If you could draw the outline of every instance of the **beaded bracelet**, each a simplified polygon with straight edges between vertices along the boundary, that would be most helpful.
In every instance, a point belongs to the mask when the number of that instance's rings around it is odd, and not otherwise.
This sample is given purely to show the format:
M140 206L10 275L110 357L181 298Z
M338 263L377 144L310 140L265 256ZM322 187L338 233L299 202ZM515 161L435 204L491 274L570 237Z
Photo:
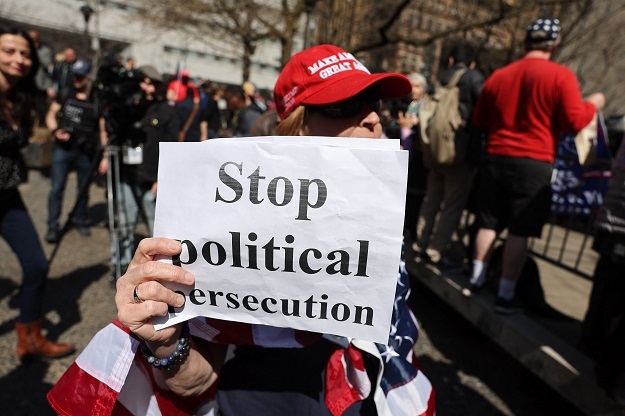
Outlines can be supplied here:
M190 348L189 335L189 327L188 322L183 322L182 331L175 350L167 357L159 359L152 354L145 341L141 341L142 352L148 363L152 365L155 368L162 370L169 370L178 366L182 363L187 355Z

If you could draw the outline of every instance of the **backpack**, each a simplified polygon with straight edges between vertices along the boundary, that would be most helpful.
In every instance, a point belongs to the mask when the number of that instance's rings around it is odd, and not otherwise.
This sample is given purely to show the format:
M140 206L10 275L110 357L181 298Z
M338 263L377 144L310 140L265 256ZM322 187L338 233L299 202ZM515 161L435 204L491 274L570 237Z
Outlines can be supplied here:
M464 139L464 124L459 109L459 93L458 82L467 69L465 68L455 72L448 85L437 85L431 99L422 105L418 113L422 141L426 146L431 154L432 162L437 165L450 165L464 158L465 154L466 143L457 144L458 141Z

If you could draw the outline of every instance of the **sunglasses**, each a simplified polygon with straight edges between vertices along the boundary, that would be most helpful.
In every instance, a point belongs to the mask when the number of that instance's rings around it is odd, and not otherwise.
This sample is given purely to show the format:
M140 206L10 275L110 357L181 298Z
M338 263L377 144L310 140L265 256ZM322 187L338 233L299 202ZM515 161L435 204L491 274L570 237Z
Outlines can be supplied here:
M366 91L351 98L339 102L326 105L314 106L307 106L310 110L321 114L329 118L350 118L359 114L364 106L366 106L376 112L379 112L380 108L380 100L372 94L372 92Z

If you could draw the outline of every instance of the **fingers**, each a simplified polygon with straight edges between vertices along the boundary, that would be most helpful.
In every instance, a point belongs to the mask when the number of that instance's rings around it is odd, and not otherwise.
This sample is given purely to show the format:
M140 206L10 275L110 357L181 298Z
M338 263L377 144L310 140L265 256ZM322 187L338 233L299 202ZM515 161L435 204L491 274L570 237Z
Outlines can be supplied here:
M129 287L133 291L135 286L147 282L155 281L158 282L169 282L184 285L191 285L195 282L192 274L180 267L163 262L149 260L145 261L149 256L145 257L140 257L138 249L135 258L128 268L127 273L118 280L118 290L125 290ZM143 300L148 298L142 296Z
M155 257L160 255L167 256L172 256L180 253L182 249L181 243L175 240L163 238L147 238L142 240L141 240L129 268L154 260Z
M100 163L98 169L98 170L100 174L104 174L107 172L108 168L108 159L104 158L100 161Z
M133 259L126 273L118 279L115 300L118 310L118 317L121 322L144 339L152 339L165 336L167 333L155 332L150 318L166 315L169 306L180 307L184 305L184 297L163 285L166 282L184 285L191 285L195 282L193 275L180 267L165 262L155 261L160 256L172 256L181 252L182 246L178 241L164 238L149 238L141 241ZM135 287L137 297L143 302L137 303L134 297Z
M143 283L135 285L132 290L132 296L124 301L134 304L139 305L150 302L159 302L176 307L180 307L184 305L185 297L167 288L158 282L156 281L148 281ZM138 303L134 296L136 291L137 298L142 301ZM162 316L166 311L166 310L160 313ZM150 305L143 305L146 306L153 307ZM125 296L126 292L122 295Z
M148 281L134 286L131 290L124 289L117 292L115 299L118 309L118 317L122 323L135 332L143 328L149 327L151 329L143 329L149 333L154 330L150 322L151 318L165 315L168 311L169 305L176 307L182 307L184 304L184 296L174 292L156 281ZM134 297L135 290L137 296L142 302L138 304ZM123 283L117 285L124 287ZM149 335L144 333L139 335Z
M601 93L592 93L587 99L587 101L592 103L598 111L603 108L604 108L606 102L605 101L605 96Z
M119 321L140 337L147 340L167 340L167 332L155 331L151 318L163 316L168 313L169 306L182 307L185 300L184 296L164 286L162 282L168 281L185 284L192 284L194 280L192 275L179 267L155 261L136 267L121 277L117 282L117 292L115 296ZM137 303L134 297L135 287L137 298L143 302Z

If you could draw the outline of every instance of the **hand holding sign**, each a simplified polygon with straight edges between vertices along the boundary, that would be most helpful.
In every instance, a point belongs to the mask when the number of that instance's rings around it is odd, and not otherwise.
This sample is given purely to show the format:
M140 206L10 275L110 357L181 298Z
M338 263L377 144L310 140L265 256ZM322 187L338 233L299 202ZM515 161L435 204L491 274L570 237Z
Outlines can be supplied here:
M194 282L193 276L185 270L166 263L153 261L158 257L178 255L182 249L179 242L167 239L143 239L140 244L126 274L117 281L117 289L115 299L119 311L118 317L123 324L142 338L149 341L160 341L167 340L174 335L175 328L170 328L166 331L156 331L151 323L150 319L167 313L168 305L183 306L185 301L183 296L175 293L161 284L166 282L175 283L182 286L191 286Z
M367 339L383 342L388 337L401 243L407 162L407 153L395 150L371 150L362 142L350 139L332 139L326 146L301 144L292 138L277 141L261 138L247 141L218 140L202 143L162 144L159 172L159 196L154 234L182 241L183 253L166 260L194 273L197 280L193 289L170 285L187 299L183 308L171 307L165 319L155 319L157 329L199 315L222 319L300 329ZM370 141L377 149L380 142Z

